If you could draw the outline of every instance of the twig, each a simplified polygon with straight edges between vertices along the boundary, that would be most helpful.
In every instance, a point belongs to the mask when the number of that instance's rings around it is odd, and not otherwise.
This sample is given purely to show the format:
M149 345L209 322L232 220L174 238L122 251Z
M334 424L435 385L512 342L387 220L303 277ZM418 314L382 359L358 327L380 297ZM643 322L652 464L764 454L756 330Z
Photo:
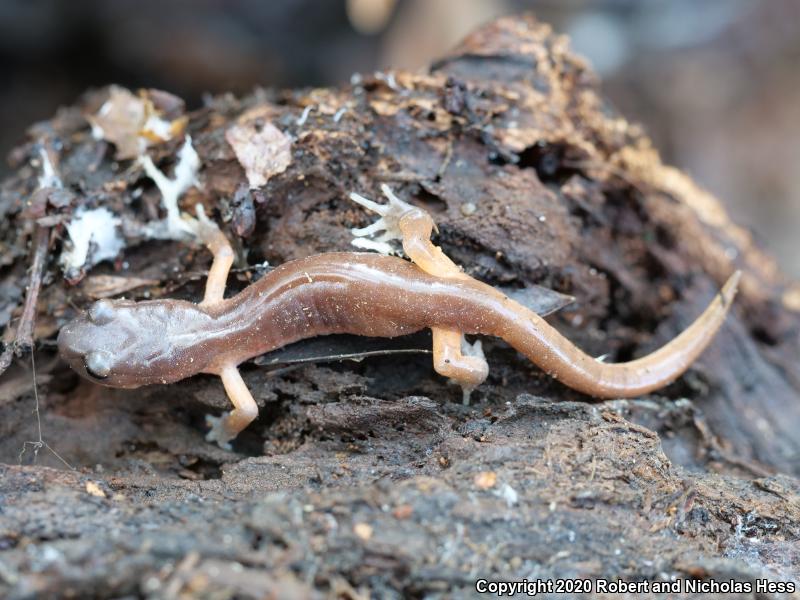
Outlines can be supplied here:
M35 321L37 312L38 298L40 293L51 233L51 228L37 223L34 228L32 249L33 255L22 315L17 328L14 341L5 348L0 360L0 375L6 370L11 363L12 353L21 356L24 351L30 351L31 355L32 379L35 403L34 412L36 417L38 440L24 442L19 457L20 464L29 445L33 450L35 462L43 446L68 468L73 470L72 466L43 440L35 362L34 339ZM42 165L42 173L39 179L39 189L54 188L61 188L62 184L58 169L59 157L52 149L50 143L43 141L40 150ZM43 213L47 211L46 202L42 207Z
M18 355L23 350L31 349L33 345L34 328L37 304L42 282L44 268L50 237L50 229L37 224L34 233L34 253L22 316L18 326L15 344Z
M37 304L40 290L50 237L50 228L36 223L34 230L32 247L33 255L22 315L16 331L14 340L7 345L0 356L0 376L10 367L13 355L21 356L22 351L32 349ZM60 158L53 148L51 141L43 139L39 145L39 151L42 171L38 180L38 190L44 190L48 188L60 189L63 185L60 176L59 170ZM40 211L46 215L47 209L47 201L41 204Z
M14 354L19 357L25 351L32 350L37 305L50 238L50 228L36 224L34 233L33 256L22 314L17 329L14 341L8 344L0 357L0 375L9 367Z
M376 181L403 182L416 183L424 181L433 181L435 177L428 177L411 172L405 171L399 172L385 172L377 173L373 176Z
M453 154L453 145L452 140L449 140L444 159L439 168L437 172L436 179L437 181L441 180L447 169L451 161Z

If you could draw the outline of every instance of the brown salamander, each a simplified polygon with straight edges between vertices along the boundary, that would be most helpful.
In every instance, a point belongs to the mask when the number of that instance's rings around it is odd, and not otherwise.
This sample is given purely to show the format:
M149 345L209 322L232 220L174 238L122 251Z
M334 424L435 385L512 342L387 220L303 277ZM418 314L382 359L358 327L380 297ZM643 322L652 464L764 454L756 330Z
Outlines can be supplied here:
M633 397L655 390L679 377L707 346L722 323L734 297L740 273L734 273L702 315L680 335L652 354L626 363L606 364L584 353L538 315L488 285L471 278L429 241L435 225L427 212L402 202L385 188L390 204L381 206L354 194L351 198L382 215L380 221L369 227L355 231L357 244L367 247L398 238L411 262L396 257L354 252L327 253L285 263L231 298L222 297L234 254L226 238L214 224L204 219L195 230L214 255L202 303L168 299L138 302L101 300L62 329L57 340L61 354L77 372L100 384L129 389L149 384L174 382L202 372L220 376L234 409L220 418L208 417L212 427L207 438L224 446L257 417L257 406L236 367L248 359L304 338L339 333L390 338L428 328L432 329L434 370L457 381L468 392L486 379L489 368L480 350L464 342L463 333L499 336L560 382L588 395L603 398ZM386 232L376 240L363 239L379 231Z

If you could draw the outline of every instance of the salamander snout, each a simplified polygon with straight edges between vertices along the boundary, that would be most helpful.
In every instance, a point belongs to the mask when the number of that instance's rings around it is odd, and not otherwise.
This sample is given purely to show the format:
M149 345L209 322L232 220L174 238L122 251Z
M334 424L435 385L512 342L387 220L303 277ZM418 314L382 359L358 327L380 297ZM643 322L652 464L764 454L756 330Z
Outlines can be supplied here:
M124 300L99 300L86 311L62 327L58 337L59 354L75 371L94 382L113 387L132 388L155 383L167 383L192 374L202 367L199 361L195 360L196 353L182 351L181 340L191 345L197 336L187 335L193 325L207 316L191 304L181 301L160 301L135 302Z
M124 353L125 329L114 322L118 310L111 301L101 300L96 303L85 313L74 319L62 328L58 336L58 346L60 355L75 371L92 380L109 385L126 385L116 377L117 363Z

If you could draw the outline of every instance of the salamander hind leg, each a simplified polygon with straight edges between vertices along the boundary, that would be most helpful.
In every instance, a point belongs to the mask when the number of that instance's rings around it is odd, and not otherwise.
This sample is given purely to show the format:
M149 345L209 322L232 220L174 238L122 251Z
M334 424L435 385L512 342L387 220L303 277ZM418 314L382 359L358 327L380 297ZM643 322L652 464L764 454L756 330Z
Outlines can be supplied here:
M434 368L439 374L449 378L462 387L464 404L469 404L470 393L487 378L489 369L482 350L480 340L470 345L460 331L437 328L432 328Z
M388 200L388 204L380 204L355 193L350 194L351 199L370 211L380 215L378 219L369 226L362 228L355 228L350 231L356 237L351 242L354 246L365 249L377 251L383 254L396 254L398 249L389 242L402 239L399 223L402 217L411 212L420 210L398 198L385 183L381 188Z
M220 417L215 417L211 415L206 415L206 421L210 428L205 439L210 442L216 442L224 449L231 449L230 442L258 416L258 407L241 376L236 366L229 366L223 368L220 374L226 392L234 407L232 411Z
M396 240L401 241L403 250L408 257L424 271L435 276L449 278L469 278L466 274L436 246L430 240L431 233L436 230L435 222L427 211L404 202L395 195L385 183L381 188L389 203L384 206L354 193L350 196L353 201L380 215L379 219L368 227L351 230L355 238L352 243L357 247L378 251L387 254L396 253L395 248L389 243ZM376 237L369 237L380 232L384 232Z
M402 240L403 236L400 230L400 219L405 215L419 209L401 200L392 191L389 186L384 184L381 189L388 200L389 204L379 204L354 192L350 194L350 199L370 211L375 213L380 217L371 225L349 230L355 237L351 243L357 248L362 248L366 250L374 250L383 254L398 254L397 248L390 243L396 240Z
M447 279L472 279L439 248L431 242L430 237L436 226L430 214L399 199L387 186L383 184L382 191L389 201L389 205L381 205L355 194L351 194L351 199L379 215L379 220L366 228L351 230L356 237L353 241L354 246L389 253L394 250L388 243L400 239L405 254L422 270L431 275ZM488 377L488 364L484 357L480 342L469 344L460 331L432 327L433 339L434 369L440 374L450 378L461 386L464 394L464 403L468 405L471 392ZM381 231L385 232L374 240L365 238Z

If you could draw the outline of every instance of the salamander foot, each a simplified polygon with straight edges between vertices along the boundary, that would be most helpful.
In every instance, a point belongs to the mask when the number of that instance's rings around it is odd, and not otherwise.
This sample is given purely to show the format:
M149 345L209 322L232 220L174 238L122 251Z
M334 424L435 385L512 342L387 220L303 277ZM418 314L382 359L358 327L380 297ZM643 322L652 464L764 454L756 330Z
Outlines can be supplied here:
M400 227L400 219L408 213L419 209L403 201L395 195L387 184L383 184L380 188L388 200L388 204L379 204L354 192L350 194L350 199L381 217L370 225L363 228L355 228L350 231L356 238L351 242L354 246L365 249L377 251L383 254L398 254L400 250L389 242L404 239ZM384 232L376 237L372 237L378 232Z
M206 441L213 443L215 442L223 449L231 452L232 448L230 441L236 436L231 434L228 428L226 427L227 415L217 417L209 414L205 416L206 423L210 428L205 437Z

